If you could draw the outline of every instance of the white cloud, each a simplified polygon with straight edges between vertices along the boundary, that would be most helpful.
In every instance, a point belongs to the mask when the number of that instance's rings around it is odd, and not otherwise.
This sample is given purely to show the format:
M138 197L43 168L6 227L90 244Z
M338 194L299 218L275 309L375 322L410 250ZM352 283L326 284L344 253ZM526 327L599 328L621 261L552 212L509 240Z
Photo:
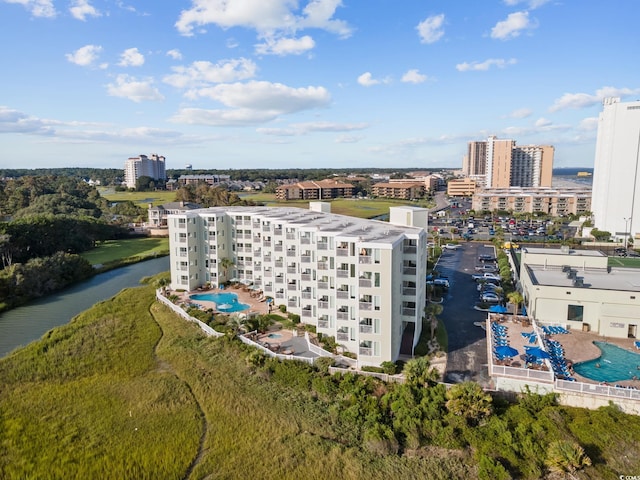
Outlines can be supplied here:
M175 25L178 31L183 35L192 36L194 27L213 24L225 29L236 27L242 27L254 29L261 34L272 34L276 32L282 32L293 33L305 28L319 28L347 38L351 33L351 29L345 21L333 19L337 7L342 5L342 0L308 0L302 10L299 9L299 2L292 0L274 0L266 1L244 0L225 1L221 0L192 0L192 8L182 11L178 20Z
M87 16L98 17L102 14L93 6L89 4L88 0L75 0L70 4L72 5L69 9L73 17L81 21L85 21Z
M598 117L588 117L584 119L583 119L578 126L577 129L581 131L596 131L598 127L599 120Z
M197 61L186 67L182 66L176 67L171 67L174 73L163 77L164 82L177 88L195 88L205 86L216 83L225 83L249 79L255 76L257 69L256 64L251 60L244 58L226 59L214 64L208 61Z
M541 117L534 123L535 127L547 127L552 125L552 122L549 120L542 117Z
M515 118L520 119L528 117L533 113L530 109L524 108L520 108L522 109L517 109L511 112L507 115L510 118Z
M555 100L554 104L549 108L550 113L566 109L577 109L586 108L601 103L604 98L611 97L624 97L640 95L640 88L633 89L627 88L619 88L607 86L597 90L595 94L577 93L566 93L559 98Z
M35 17L54 18L57 14L52 0L3 0L7 3L13 3L22 5Z
M175 60L180 60L182 59L182 55L180 51L178 49L174 49L167 51L165 54Z
M92 66L98 58L100 53L102 50L102 46L92 45L87 45L80 48L75 51L75 52L65 55L68 61L77 65L84 66Z
M540 7L549 2L551 0L504 0L504 3L508 6L514 6L523 3L527 4L529 9L532 10Z
M53 133L52 129L47 124L47 122L37 118L29 116L23 113L5 106L0 106L0 133L19 133L43 135L49 135Z
M330 122L307 122L305 123L295 123L286 128L261 128L257 129L258 132L266 135L279 136L293 136L304 135L315 132L342 132L360 130L370 127L368 123L361 123L349 124Z
M256 53L265 55L272 54L283 56L292 54L297 55L301 54L314 48L315 43L311 36L304 36L300 38L282 38L278 39L270 38L265 39L264 43L256 45Z
M142 66L145 61L144 55L139 52L137 48L128 48L120 55L121 61L117 64L124 67L131 66Z
M381 79L374 79L370 72L366 72L358 77L357 82L361 85L367 87L374 86L372 85L383 84L381 83L387 84L391 82L391 79L388 77Z
M252 81L247 83L221 84L191 92L193 98L204 97L217 101L229 108L225 110L219 109L210 110L193 108L184 108L170 120L180 123L216 125L223 126L250 125L264 123L283 115L311 109L325 107L330 103L330 95L324 87L293 88L282 84L262 81Z
M425 82L428 78L426 75L422 74L421 75L417 69L410 69L402 76L401 81L406 83L410 83L417 84Z
M107 91L110 96L126 98L134 102L139 103L143 101L159 101L164 99L161 93L154 87L152 79L142 80L138 80L131 76L124 74L116 76L115 84L107 84Z
M335 143L346 144L352 143L356 143L360 141L365 138L362 136L344 135L340 135L335 139Z
M421 39L421 43L425 43L429 44L437 42L444 34L443 26L445 17L444 14L430 16L421 22L420 22L416 28Z
M456 65L456 69L461 72L470 71L487 71L490 67L504 68L507 66L516 64L517 60L512 58L508 60L502 59L488 59L482 62L472 62L470 63L466 62Z
M503 40L507 40L513 38L518 37L523 30L535 28L535 26L529 19L529 13L526 11L520 11L508 15L507 19L499 22L491 29L491 38Z

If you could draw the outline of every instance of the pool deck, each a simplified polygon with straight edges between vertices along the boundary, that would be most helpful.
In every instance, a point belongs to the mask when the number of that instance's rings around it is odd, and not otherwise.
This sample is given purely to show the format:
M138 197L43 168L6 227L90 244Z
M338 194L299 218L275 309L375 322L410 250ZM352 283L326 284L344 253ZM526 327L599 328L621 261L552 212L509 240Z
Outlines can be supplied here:
M551 335L547 337L559 342L565 350L565 359L569 366L600 357L602 351L592 342L597 341L607 342L639 355L638 356L640 366L640 351L635 348L634 343L637 339L614 338L606 337L590 332L584 332L580 330L569 330L570 334L561 334ZM519 356L512 359L509 366L526 368L524 358L525 345L531 346L527 338L522 336L521 332L531 333L534 329L531 325L525 326L519 321L513 321L512 315L504 315L492 314L491 319L507 327L507 332L509 344L520 352ZM615 382L616 385L634 387L640 389L640 380L624 380ZM575 373L571 374L577 381L587 383L596 384L601 383ZM494 365L505 365L493 357L492 361ZM640 377L640 369L637 376ZM634 369L638 365L633 365Z
M221 289L217 288L203 289L187 292L183 292L180 296L182 301L200 304L203 308L208 309L210 308L221 314L227 314L231 315L235 314L246 315L263 315L269 313L269 306L266 302L261 294L256 297L250 296L257 293L255 291L243 286L236 288L232 287ZM236 312L230 312L222 310L218 310L215 302L199 300L192 300L190 295L201 294L215 294L230 293L238 295L238 302L249 305L249 309Z

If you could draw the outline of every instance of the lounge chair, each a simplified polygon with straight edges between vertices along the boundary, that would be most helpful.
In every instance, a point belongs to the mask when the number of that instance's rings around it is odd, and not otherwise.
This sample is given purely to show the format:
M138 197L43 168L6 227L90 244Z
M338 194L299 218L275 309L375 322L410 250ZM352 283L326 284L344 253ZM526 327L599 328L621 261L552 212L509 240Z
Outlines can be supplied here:
M640 341L635 341L634 344L636 349L640 350Z

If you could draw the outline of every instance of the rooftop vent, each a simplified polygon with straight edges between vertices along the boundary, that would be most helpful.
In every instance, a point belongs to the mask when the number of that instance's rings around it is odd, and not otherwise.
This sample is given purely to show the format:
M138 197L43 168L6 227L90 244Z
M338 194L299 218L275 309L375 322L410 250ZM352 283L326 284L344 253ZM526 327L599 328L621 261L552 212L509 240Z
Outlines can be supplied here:
M562 268L562 272L567 273L571 270L570 266L566 265L563 265Z
M584 279L581 277L576 277L573 282L574 287L584 287Z

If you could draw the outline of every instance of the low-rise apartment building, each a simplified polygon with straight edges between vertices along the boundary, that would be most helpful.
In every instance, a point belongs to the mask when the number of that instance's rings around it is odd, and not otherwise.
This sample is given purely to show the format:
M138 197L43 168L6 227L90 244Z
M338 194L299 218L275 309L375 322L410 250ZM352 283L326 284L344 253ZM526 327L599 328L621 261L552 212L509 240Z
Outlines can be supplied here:
M585 213L591 211L591 189L587 187L565 188L561 189L545 188L522 188L513 187L501 189L486 189L473 194L472 207L474 211L511 211L515 213L533 213L538 212L555 216L560 216Z
M625 338L638 338L640 319L640 268L608 268L608 257L599 251L584 250L537 248L522 248L521 257L520 282L528 314L543 324L559 324L575 329L594 332L608 337Z
M459 179L454 179L450 180L447 184L447 195L451 196L460 197L464 197L471 196L476 193L477 185L475 181L469 178L461 178Z
M335 337L338 343L357 355L359 365L379 365L384 361L396 361L401 352L410 355L420 336L426 295L426 210L400 206L401 212L392 212L391 218L420 226L399 225L295 208L243 207L215 207L184 212L169 216L171 287L190 291L208 283L220 285L234 278L259 288L290 312L300 315L302 322L316 326L317 332Z
M171 202L160 205L154 206L150 204L148 210L148 224L150 228L158 229L159 228L167 228L167 219L168 215L181 213L188 210L192 210L202 208L201 205L194 203L181 201L179 202Z
M330 179L300 182L293 184L279 186L276 190L276 198L279 200L325 200L344 197L349 198L353 196L354 187L352 184Z
M393 182L377 183L372 186L372 196L377 197L409 200L417 198L422 198L425 194L426 191L424 182L407 181L403 182L397 181L399 182Z

